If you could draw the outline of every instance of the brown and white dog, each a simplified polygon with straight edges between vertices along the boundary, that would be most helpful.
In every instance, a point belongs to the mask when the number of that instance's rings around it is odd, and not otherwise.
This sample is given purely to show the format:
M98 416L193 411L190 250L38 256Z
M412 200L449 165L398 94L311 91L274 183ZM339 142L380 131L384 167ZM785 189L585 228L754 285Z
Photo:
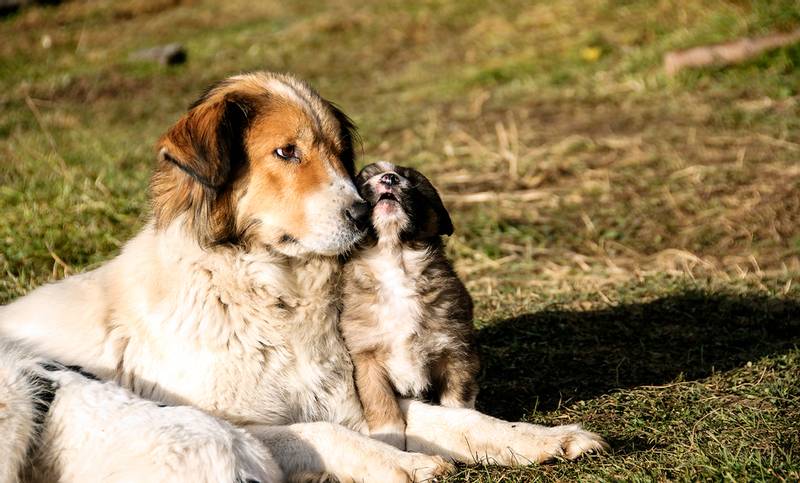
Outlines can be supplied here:
M405 449L405 424L396 397L425 398L448 407L473 407L478 390L477 377L479 362L474 340L472 299L446 256L442 236L454 233L452 221L438 193L428 179L415 169L379 162L364 167L355 180L359 191L372 208L370 233L345 265L345 285L340 327L355 367L355 380L371 435L401 449Z
M468 409L446 408L409 400L401 401L409 454L362 435L368 430L352 377L353 365L338 329L340 300L341 256L360 239L368 208L353 186L353 127L348 118L304 83L286 74L256 73L232 77L209 89L159 141L157 166L151 184L153 214L149 222L123 249L120 255L96 269L40 288L0 309L0 338L35 353L34 359L9 353L0 363L0 386L13 388L0 395L0 435L27 412L8 413L7 397L30 402L30 392L20 388L18 373L31 370L27 361L43 357L80 366L104 380L116 382L139 397L169 405L191 406L246 430L268 448L286 476L327 472L344 481L420 481L450 469L439 455L467 462L486 459L505 464L540 461L563 455L570 458L603 447L601 438L576 426L546 427L497 420ZM37 461L48 461L55 480L68 481L72 466L102 456L115 459L115 468L129 468L115 481L136 481L139 459L120 445L120 451L89 451L84 441L101 446L114 443L100 437L85 440L87 433L115 437L85 414L104 404L86 384L88 405L54 403L44 422L82 420L76 431L40 431ZM204 464L184 465L171 481L209 481ZM228 474L233 482L238 453L223 443L211 445L232 457ZM19 437L0 448L19 457ZM159 426L149 427L147 418L135 418L145 431L160 432ZM83 385L75 388L79 402ZM232 435L215 441L234 441Z

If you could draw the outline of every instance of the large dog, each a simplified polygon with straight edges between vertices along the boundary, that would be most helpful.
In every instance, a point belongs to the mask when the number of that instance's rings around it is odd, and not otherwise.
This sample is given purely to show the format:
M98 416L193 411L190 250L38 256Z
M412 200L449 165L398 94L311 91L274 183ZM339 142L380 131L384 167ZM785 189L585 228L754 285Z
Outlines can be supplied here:
M443 457L465 462L490 461L502 464L526 464L603 449L602 439L576 425L550 428L498 420L468 409L438 407L411 400L401 401L409 453L365 437L366 425L353 380L353 366L337 327L340 308L340 257L358 242L369 210L353 186L355 128L346 116L304 83L288 75L258 73L232 77L210 88L159 141L157 164L151 186L153 218L124 248L121 254L98 269L45 286L0 309L0 337L37 355L29 357L14 352L0 361L0 395L0 434L4 425L26 428L38 440L36 461L46 461L53 478L65 477L71 464L92 453L85 446L109 444L102 438L88 438L81 444L68 440L62 431L30 431L29 410L9 414L2 398L16 397L17 408L36 396L24 374L40 374L41 357L84 368L101 379L114 382L142 398L172 406L191 406L244 430L259 441L246 450L231 451L230 479L240 478L241 455L266 447L287 476L328 473L342 480L375 481L419 481L450 469ZM84 433L108 432L76 403L59 405L59 391L44 422L81 420ZM223 450L228 441L248 441L236 432L220 439ZM185 469L187 482L203 469L200 463ZM128 479L135 479L137 460L131 455ZM19 443L7 452L22 460ZM227 426L214 431L239 431ZM276 475L268 469L256 474Z

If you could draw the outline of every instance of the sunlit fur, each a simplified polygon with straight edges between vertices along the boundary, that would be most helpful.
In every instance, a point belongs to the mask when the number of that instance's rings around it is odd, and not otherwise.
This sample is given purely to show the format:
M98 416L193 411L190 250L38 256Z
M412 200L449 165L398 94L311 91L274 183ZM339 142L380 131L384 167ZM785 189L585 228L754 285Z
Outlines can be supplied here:
M250 243L270 245L276 251L290 255L318 254L335 255L350 247L361 235L345 218L345 210L360 198L352 185L354 129L348 118L304 83L285 75L259 73L236 76L213 86L161 139L158 146L159 162L152 181L154 217L157 228L166 228L180 217L195 232L202 243ZM276 150L289 145L296 146L300 159L296 162L283 159L276 155Z
M186 482L253 481L272 482L283 481L284 475L263 444L244 430L190 407L168 407L140 398L112 382L101 382L31 354L18 347L0 342L0 427L4 431L0 443L0 482L32 481L37 482L63 481L68 482L103 481L108 482L157 481Z
M153 216L139 233L123 247L120 255L98 268L37 289L0 309L0 339L24 344L40 356L83 367L103 379L115 382L139 397L172 405L190 406L244 428L264 442L286 476L329 473L343 481L420 481L451 468L441 457L402 452L356 433L367 429L352 377L353 366L339 332L341 262L338 257L352 248L361 235L345 211L360 200L352 181L354 132L347 118L303 83L287 75L260 73L232 77L211 88L159 141L157 163L151 186ZM569 428L544 441L534 433L471 411L469 427L464 414L443 413L439 407L408 402L403 404L409 448L473 461L472 448L482 448L499 461L510 449L528 459L590 450L599 446L592 434ZM91 415L106 403L93 397L91 404L54 405L45 423L81 421L80 430L91 439L91 455L106 454L111 445L98 436L112 428ZM58 438L41 464L59 474L52 478L66 483L70 464L85 465L85 461L73 461ZM146 418L126 422L127 430L158 433L159 424ZM279 158L274 150L293 143L301 154L299 163ZM129 468L134 472L142 459L131 448L119 446L119 459L130 455ZM14 412L17 442L28 434L24 413ZM12 355L9 363L0 360L0 376L20 358ZM0 462L20 452L1 447ZM487 446L485 433L504 444ZM214 435L196 434L198 446ZM76 390L101 394L90 385ZM0 434L6 434L6 420L0 420ZM24 388L12 398L27 398Z
M382 162L365 167L356 180L362 194L372 207L372 232L345 266L344 306L340 326L355 366L356 385L363 405L371 436L405 449L405 425L396 396L428 399L450 407L473 407L478 388L476 378L479 367L472 323L472 300L445 255L442 235L453 233L451 220L434 186L419 171ZM392 177L390 183L382 182L384 176Z

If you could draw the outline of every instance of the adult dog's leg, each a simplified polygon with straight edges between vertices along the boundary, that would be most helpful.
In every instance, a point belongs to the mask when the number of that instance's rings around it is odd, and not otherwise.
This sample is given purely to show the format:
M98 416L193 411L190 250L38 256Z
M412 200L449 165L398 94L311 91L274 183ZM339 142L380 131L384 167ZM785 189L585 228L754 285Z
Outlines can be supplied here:
M26 462L26 457L34 446L37 435L36 407L39 387L35 379L25 369L34 360L15 347L0 341L0 483L13 483L18 481L21 472Z
M406 421L407 450L444 456L466 463L476 462L509 465L520 465L543 462L555 458L574 459L585 453L602 451L608 446L599 435L582 429L579 425L549 427L517 422L508 422L488 416L471 409L435 406L412 400L400 400Z
M82 366L93 373L106 378L111 377L120 360L120 347L109 340L111 329L107 323L111 309L106 292L112 284L106 276L112 265L106 265L96 270L73 276L57 282L44 285L7 305L0 307L0 338L22 344L38 355L60 361L65 364Z
M319 479L320 475L332 475L342 482L415 482L429 480L450 471L454 468L441 457L401 451L389 445L369 438L339 425L323 422L315 422L280 426L253 425L245 428L265 444L292 481Z
M112 382L101 382L54 364L38 366L39 377L52 381L56 389L41 435L41 445L33 464L42 475L41 481L80 482L111 482L158 481L203 483L245 481L276 483L283 481L283 474L265 446L246 431L191 407L163 407L154 402L142 399Z

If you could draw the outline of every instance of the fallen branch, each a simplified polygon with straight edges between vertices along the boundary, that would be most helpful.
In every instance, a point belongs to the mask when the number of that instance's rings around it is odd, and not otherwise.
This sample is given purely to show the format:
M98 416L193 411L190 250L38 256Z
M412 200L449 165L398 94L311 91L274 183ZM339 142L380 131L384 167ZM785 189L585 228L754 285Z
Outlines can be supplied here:
M725 43L697 47L679 51L673 51L666 54L664 60L664 67L668 75L672 76L684 69L717 65L727 65L739 63L755 57L766 51L780 47L786 46L800 41L800 28L790 32L772 34L764 37L756 38L747 38Z
M539 190L523 190L519 191L506 192L488 191L464 194L443 195L445 201L455 204L468 204L481 203L491 201L536 201L551 198L553 194Z

